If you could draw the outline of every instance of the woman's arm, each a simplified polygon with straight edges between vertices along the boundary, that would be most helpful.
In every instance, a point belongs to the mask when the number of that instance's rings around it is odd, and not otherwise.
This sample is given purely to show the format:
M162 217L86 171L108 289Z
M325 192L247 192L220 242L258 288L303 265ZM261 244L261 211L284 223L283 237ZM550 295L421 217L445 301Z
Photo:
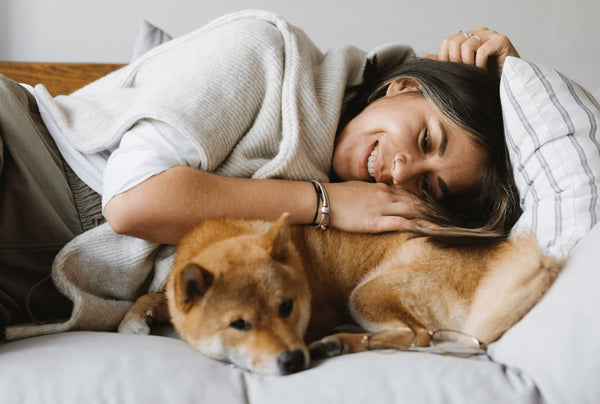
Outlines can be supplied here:
M167 170L112 198L105 207L105 215L113 230L119 233L167 244L175 244L186 233L203 220L209 218L228 216L269 220L275 220L284 212L289 212L292 223L301 224L311 224L317 208L317 198L311 182L223 177L187 166L179 166ZM333 227L349 231L376 232L398 230L415 227L412 221L421 205L418 198L401 190L379 183L348 182L324 184L329 196L331 208L331 223Z
M185 166L179 166L167 170L150 178L129 190L113 197L105 206L105 216L115 232L162 243L175 244L187 232L204 219L215 217L229 216L275 220L284 212L290 212L290 218L293 223L310 223L313 219L317 201L313 187L309 182L247 179L241 178L223 177L194 168Z

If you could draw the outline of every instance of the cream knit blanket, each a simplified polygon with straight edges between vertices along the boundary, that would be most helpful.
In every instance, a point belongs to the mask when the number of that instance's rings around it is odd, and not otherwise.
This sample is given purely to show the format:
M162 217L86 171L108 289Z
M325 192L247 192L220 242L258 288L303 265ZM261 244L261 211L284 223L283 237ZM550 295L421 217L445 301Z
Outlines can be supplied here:
M202 157L201 169L222 175L242 177L328 180L336 128L346 86L360 82L366 53L348 45L323 54L302 31L290 25L273 13L251 10L225 16L196 31L155 48L129 65L87 86L71 95L52 98L43 85L35 86L36 95L57 125L75 147L85 153L95 153L117 144L125 131L141 118L153 118L170 124L191 140ZM7 340L70 330L114 330L134 301L142 294L162 290L174 256L175 248L116 234L105 224L76 237L56 257L52 272L54 284L75 303L71 317L64 323L10 326L7 330ZM396 63L412 53L407 47L392 47L391 60Z

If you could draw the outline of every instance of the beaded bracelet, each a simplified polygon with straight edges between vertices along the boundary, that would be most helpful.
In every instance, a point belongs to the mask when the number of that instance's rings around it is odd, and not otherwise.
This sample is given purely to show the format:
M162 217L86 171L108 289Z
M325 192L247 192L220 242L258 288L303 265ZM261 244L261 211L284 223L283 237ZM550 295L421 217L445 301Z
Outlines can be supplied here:
M311 180L317 194L318 201L317 210L313 223L314 226L319 228L324 231L330 226L331 222L329 213L330 211L329 201L327 193L324 187L320 182L315 180ZM319 223L316 222L319 210L321 213L321 217Z

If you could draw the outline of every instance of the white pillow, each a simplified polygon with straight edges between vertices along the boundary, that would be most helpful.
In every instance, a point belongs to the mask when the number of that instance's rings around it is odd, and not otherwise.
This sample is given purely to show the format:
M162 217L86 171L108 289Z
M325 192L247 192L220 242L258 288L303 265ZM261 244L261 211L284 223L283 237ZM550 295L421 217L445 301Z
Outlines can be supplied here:
M145 20L140 23L137 37L132 51L131 62L151 49L172 39L172 36L154 25Z
M520 192L523 214L515 226L515 233L529 228L535 232L542 246L551 254L564 255L587 233L600 218L600 130L600 106L590 93L560 73L547 67L510 56L505 62L501 82L501 98L507 144L517 186Z

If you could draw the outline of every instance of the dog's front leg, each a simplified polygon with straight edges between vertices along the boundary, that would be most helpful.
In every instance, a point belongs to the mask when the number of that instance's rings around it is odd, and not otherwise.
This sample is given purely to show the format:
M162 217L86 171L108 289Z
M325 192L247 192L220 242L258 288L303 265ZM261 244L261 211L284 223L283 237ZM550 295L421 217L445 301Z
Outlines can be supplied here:
M166 297L164 293L151 293L142 296L138 299L125 315L118 328L119 333L130 333L142 335L150 333L152 324L168 322L170 319Z
M403 271L393 270L386 272L382 271L359 285L351 294L349 304L353 318L362 328L376 332L368 333L342 333L331 335L308 346L313 359L376 349L395 349L404 350L414 347L430 346L430 336L415 312L410 308L419 307L411 299L419 294L409 289L415 286L407 283Z
M430 342L430 337L425 329L421 328L416 331L408 327L404 328L382 330L374 333L340 333L331 335L324 338L309 345L309 351L312 359L319 359L336 356L348 353L355 353L368 350L385 349L391 349L406 350L413 347L420 347L429 346Z

